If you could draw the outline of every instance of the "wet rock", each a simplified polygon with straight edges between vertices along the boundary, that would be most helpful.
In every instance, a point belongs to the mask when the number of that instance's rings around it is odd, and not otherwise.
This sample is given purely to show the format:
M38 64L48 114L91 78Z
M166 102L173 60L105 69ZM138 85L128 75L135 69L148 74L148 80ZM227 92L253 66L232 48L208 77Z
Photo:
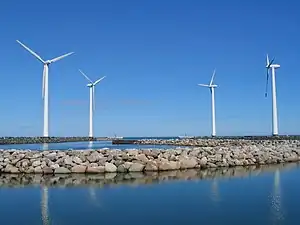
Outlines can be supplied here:
M45 167L42 169L43 173L44 174L53 174L53 169L49 167Z
M33 167L37 167L41 165L41 161L39 160L35 161L32 163L32 165Z
M143 171L143 170L145 166L144 164L140 163L133 163L128 170L130 171L128 172L139 172Z
M163 162L159 163L159 170L163 171L170 170L176 170L180 169L180 162L172 161L161 161Z
M116 172L117 170L117 168L114 164L106 162L105 165L105 172Z
M156 161L151 161L147 162L147 163L144 169L146 171L157 171L158 170L158 166Z
M72 161L77 164L81 164L82 162L82 161L79 157L75 156L76 157L73 157Z
M87 168L87 166L83 165L77 165L73 167L72 166L71 171L73 173L85 173Z
M38 174L42 174L43 172L43 168L42 170L41 166L38 166L34 168L34 173Z
M64 167L58 167L60 168L56 168L54 172L56 174L67 174L72 172L68 169Z
M87 167L86 173L104 173L105 171L105 167L103 166L98 166L96 167Z
M185 158L187 159L182 159L180 162L180 168L183 169L195 168L198 163L196 159L194 158Z
M56 160L57 156L56 152L52 152L52 153L47 154L45 157L52 161Z
M124 166L126 165L122 164L117 167L117 172L123 173L128 172L128 169Z
M207 157L202 157L199 164L200 164L201 167L205 167L207 163L208 162Z

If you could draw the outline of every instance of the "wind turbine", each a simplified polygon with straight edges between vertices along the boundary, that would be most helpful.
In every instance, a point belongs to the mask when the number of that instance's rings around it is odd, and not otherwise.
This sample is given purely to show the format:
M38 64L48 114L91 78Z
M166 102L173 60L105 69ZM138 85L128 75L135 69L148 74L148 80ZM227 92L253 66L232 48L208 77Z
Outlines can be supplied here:
M49 125L48 106L48 76L49 66L50 64L62 59L74 53L75 52L71 52L58 57L54 58L50 60L44 60L37 54L21 42L18 40L16 40L18 43L33 55L41 62L42 62L44 66L43 73L42 93L42 97L44 101L44 122L43 135L44 137L48 137L49 136L48 123Z
M210 88L211 94L212 100L211 98L212 110L212 137L215 137L216 135L216 130L215 113L215 99L214 92L215 90L213 89L217 87L217 85L213 84L214 77L216 73L216 70L214 70L213 73L210 83L208 85L206 84L197 84L200 86Z
M277 109L276 90L275 71L277 68L281 68L279 64L273 64L273 63L275 59L274 57L271 61L269 61L269 57L267 53L266 60L267 75L266 82L266 88L265 97L267 97L268 86L269 74L269 69L271 69L272 75L272 115L272 128L273 136L277 136L278 134L278 124Z
M89 127L89 137L93 137L93 112L95 109L95 87L100 81L106 77L106 76L103 77L99 79L94 82L84 73L80 70L79 71L90 83L86 84L88 85L86 86L90 88L90 110Z

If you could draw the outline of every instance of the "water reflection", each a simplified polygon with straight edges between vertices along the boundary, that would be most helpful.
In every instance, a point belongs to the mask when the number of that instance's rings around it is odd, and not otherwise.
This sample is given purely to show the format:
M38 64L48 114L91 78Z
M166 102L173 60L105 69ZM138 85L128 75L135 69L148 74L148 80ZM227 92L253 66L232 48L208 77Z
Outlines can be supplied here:
M93 148L93 141L89 141L88 145L87 150L92 150Z
M297 224L298 220L297 200L300 196L297 187L300 181L296 182L291 176L299 177L299 164L294 164L229 168L202 170L192 170L161 172L118 174L113 173L85 175L75 174L56 175L0 174L0 194L1 224L17 225L22 224L46 225L57 224L70 224L74 225L91 224L142 224L148 225L157 224L171 224L175 225L188 224L242 224L246 225L259 224ZM284 209L282 203L282 196L284 196ZM16 216L11 216L11 212L14 212ZM290 188L293 184L295 188Z
M95 187L92 187L92 186L88 188L89 196L93 204L94 205L98 207L100 207L100 204L98 200L96 195L96 191Z
M43 143L42 146L42 150L45 151L49 150L49 144L47 143Z
M68 186L80 186L101 187L109 185L112 186L122 184L126 184L135 185L144 184L159 183L174 180L189 180L212 179L212 183L211 190L214 201L220 201L220 197L218 187L219 180L223 178L230 179L237 177L243 177L254 176L261 173L277 171L275 178L273 198L277 203L280 196L279 181L279 170L288 170L300 167L298 163L289 163L291 164L257 166L239 167L231 168L199 170L194 169L173 171L157 172L133 173L116 173L94 174L66 174L56 175L22 174L0 174L0 187L10 186L8 187L19 186L34 185L55 186L59 186L63 187ZM95 199L95 195L91 188L90 193L91 199Z
M218 183L217 179L214 178L211 185L211 198L214 203L218 203L220 201L220 197L218 187Z
M41 209L42 219L43 225L50 225L48 213L48 188L46 187L42 187L41 205Z
M279 224L281 220L282 221L284 220L284 216L282 208L281 196L280 185L280 172L277 168L274 174L274 180L273 191L271 194L271 217L273 221L273 224Z

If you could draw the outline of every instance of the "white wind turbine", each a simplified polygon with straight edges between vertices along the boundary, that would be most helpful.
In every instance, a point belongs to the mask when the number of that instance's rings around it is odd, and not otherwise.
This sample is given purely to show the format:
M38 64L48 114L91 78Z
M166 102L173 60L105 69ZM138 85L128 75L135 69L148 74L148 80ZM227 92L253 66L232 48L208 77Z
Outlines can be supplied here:
M211 98L212 110L212 136L215 137L216 135L216 130L215 113L215 97L214 92L215 90L213 89L217 87L217 85L213 84L214 77L216 72L216 70L214 70L210 83L210 84L206 85L208 84L197 84L200 86L210 88L211 94L212 100Z
M15 40L28 51L35 56L38 60L42 62L44 66L43 73L42 93L42 97L44 101L44 120L43 135L44 137L48 137L49 136L48 123L49 125L48 106L48 77L49 65L52 63L62 59L74 53L75 52L71 52L58 57L54 58L50 60L44 60L38 55L25 45L18 40Z
M86 86L90 88L90 110L89 127L89 137L93 137L93 112L95 109L95 85L97 85L100 81L106 77L106 76L103 77L99 79L94 82L84 73L80 70L79 71L90 83Z
M269 61L269 57L267 53L266 62L267 73L266 88L265 97L267 97L268 86L269 74L269 69L271 69L272 75L271 79L272 83L272 130L273 136L277 136L278 134L278 124L277 109L276 90L275 71L277 68L281 68L279 64L273 64L273 63L275 59L274 57L271 61Z

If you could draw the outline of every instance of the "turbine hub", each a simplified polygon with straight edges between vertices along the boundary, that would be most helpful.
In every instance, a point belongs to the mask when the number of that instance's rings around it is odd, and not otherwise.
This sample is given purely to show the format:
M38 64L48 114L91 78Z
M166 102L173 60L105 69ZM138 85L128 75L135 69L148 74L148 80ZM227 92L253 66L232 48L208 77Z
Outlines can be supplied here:
M88 86L86 87L92 87L94 85L90 83L86 85Z

